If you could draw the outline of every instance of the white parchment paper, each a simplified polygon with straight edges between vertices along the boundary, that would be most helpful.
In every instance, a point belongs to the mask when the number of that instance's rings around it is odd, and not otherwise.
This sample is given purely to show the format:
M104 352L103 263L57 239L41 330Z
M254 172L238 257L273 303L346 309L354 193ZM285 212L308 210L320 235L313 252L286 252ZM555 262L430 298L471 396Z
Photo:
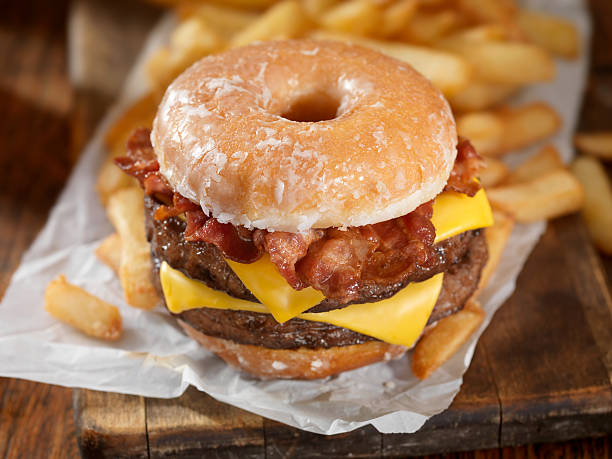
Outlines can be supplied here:
M477 340L496 310L513 291L516 279L526 259L545 227L544 223L516 226L498 269L480 298L487 314L483 325L458 352L426 381L419 381L410 372L409 356L390 362L376 364L321 381L259 381L236 371L186 337L163 309L144 312L124 304L119 283L110 269L101 264L92 253L100 240L112 231L93 187L96 174L104 155L101 138L108 125L129 99L145 91L142 67L144 56L167 36L172 24L172 18L166 18L153 32L147 48L135 68L117 105L102 122L51 213L48 222L23 258L0 305L0 375L75 387L167 398L179 396L190 384L221 401L308 431L325 434L342 433L370 424L382 432L415 432L430 417L447 408L460 388L463 374L470 363ZM567 161L572 156L571 137L577 117L586 75L590 25L581 0L525 1L535 9L548 10L566 17L578 25L582 38L582 58L575 61L558 60L558 77L554 82L531 87L517 98L517 102L543 100L553 105L563 116L564 128L553 140ZM120 307L124 320L124 335L119 341L110 344L87 337L49 317L43 309L43 294L46 284L60 273L65 273L69 281Z

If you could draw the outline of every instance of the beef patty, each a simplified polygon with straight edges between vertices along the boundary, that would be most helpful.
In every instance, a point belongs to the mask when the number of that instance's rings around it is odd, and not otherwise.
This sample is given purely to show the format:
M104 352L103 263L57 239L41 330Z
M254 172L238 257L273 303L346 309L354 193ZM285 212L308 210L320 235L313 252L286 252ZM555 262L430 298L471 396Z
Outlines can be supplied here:
M344 328L324 323L295 319L280 324L269 314L208 308L198 308L175 315L197 330L207 335L232 340L239 343L257 345L278 349L292 349L303 347L314 349L357 344L376 339ZM158 271L163 260L189 277L206 283L209 287L226 292L232 296L254 302L258 301L232 270L214 245L203 242L187 242L183 237L185 223L178 218L155 220L152 215L160 204L153 198L145 196L145 216L147 237L151 245L154 284L163 299ZM481 231L476 230L463 233L436 245L437 261L428 269L417 269L407 282L387 286L369 285L362 287L357 303L373 302L390 297L409 283L424 280L440 272L445 272L442 290L428 322L430 324L461 309L477 287L481 271L488 257L486 242ZM347 306L331 299L325 299L307 312L322 312Z

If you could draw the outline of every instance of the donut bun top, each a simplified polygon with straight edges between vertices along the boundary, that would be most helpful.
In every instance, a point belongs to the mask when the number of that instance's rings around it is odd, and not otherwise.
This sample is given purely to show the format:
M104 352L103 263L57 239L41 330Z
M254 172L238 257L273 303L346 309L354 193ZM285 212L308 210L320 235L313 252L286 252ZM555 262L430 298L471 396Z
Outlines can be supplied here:
M260 43L204 58L185 71L167 89L154 121L151 139L160 164L160 170L175 191L200 204L205 212L221 221L252 228L296 232L317 228L359 226L388 220L408 213L440 193L448 180L456 155L457 133L449 105L438 90L427 80L408 65L368 49L343 43L309 40L292 40Z

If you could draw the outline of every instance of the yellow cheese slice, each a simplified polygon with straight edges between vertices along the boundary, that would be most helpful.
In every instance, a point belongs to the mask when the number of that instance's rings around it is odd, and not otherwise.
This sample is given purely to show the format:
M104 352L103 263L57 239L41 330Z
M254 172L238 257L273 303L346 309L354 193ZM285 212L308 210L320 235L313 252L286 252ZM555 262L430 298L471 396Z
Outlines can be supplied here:
M299 291L294 290L280 274L274 264L270 262L269 257L265 255L255 263L245 264L226 260L244 284L262 304L266 306L278 322L284 322L309 309L323 300L324 296L318 291L310 287ZM468 230L489 226L493 223L492 213L484 191L480 189L474 197L454 192L444 192L435 199L432 222L436 230L436 243Z
M247 264L226 260L231 267L245 285L262 304L266 305L276 320L281 323L287 321L322 301L325 297L321 292L310 287L297 291L290 286L285 278L281 276L276 266L270 260L268 255L264 254L259 260L253 263Z
M403 289L390 298L372 303L358 304L351 305L344 308L321 313L305 313L298 316L303 319L327 323L352 330L368 336L374 337L388 343L408 346L412 346L423 330L435 305L441 289L443 280L443 272L422 282L409 284Z
M160 276L161 284L167 306L170 312L177 314L186 310L194 309L204 307L220 309L243 310L264 313L269 313L269 311L264 305L244 300L238 299L220 291L212 289L202 282L191 279L185 275L180 271L170 267L167 262L162 262L160 269Z
M424 328L434 306L442 286L443 274L441 273L423 282L410 284L391 298L373 303L351 305L341 309L320 313L306 313L296 316L302 319L328 323L374 337L388 343L412 346ZM270 313L265 306L232 297L225 293L213 289L201 282L189 278L179 271L170 267L167 263L163 262L160 271L161 282L168 309L175 314L186 310L204 307L223 309L242 310L264 313Z
M433 211L432 222L436 230L435 244L439 242L466 231L491 226L493 223L493 217L489 203L484 190L482 188L472 197L460 193L449 191L440 194L435 200L433 206Z

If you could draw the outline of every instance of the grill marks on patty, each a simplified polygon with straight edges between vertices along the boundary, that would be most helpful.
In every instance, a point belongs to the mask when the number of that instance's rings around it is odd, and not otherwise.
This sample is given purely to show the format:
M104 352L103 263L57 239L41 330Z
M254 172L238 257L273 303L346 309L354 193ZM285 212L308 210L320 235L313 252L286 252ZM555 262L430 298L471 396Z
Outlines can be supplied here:
M320 348L358 344L376 339L346 329L328 324L297 319L280 324L270 315L244 311L233 311L208 308L201 308L183 312L177 316L206 335L232 340L239 343L259 345L275 349ZM435 246L436 261L425 268L418 269L411 277L391 285L366 285L359 290L359 296L353 303L373 302L390 297L410 282L422 281L441 271L446 272L441 293L428 323L431 323L462 308L465 302L477 288L481 270L487 259L486 241L480 231L470 231L456 236L440 243ZM189 242L184 240L185 223L176 217L158 221L152 217L160 204L147 195L145 203L147 237L151 244L154 283L161 294L158 270L163 260L192 278L204 282L212 288L226 292L235 297L255 302L257 300L228 265L215 245L203 242ZM321 312L347 306L333 299L326 299L308 311Z

